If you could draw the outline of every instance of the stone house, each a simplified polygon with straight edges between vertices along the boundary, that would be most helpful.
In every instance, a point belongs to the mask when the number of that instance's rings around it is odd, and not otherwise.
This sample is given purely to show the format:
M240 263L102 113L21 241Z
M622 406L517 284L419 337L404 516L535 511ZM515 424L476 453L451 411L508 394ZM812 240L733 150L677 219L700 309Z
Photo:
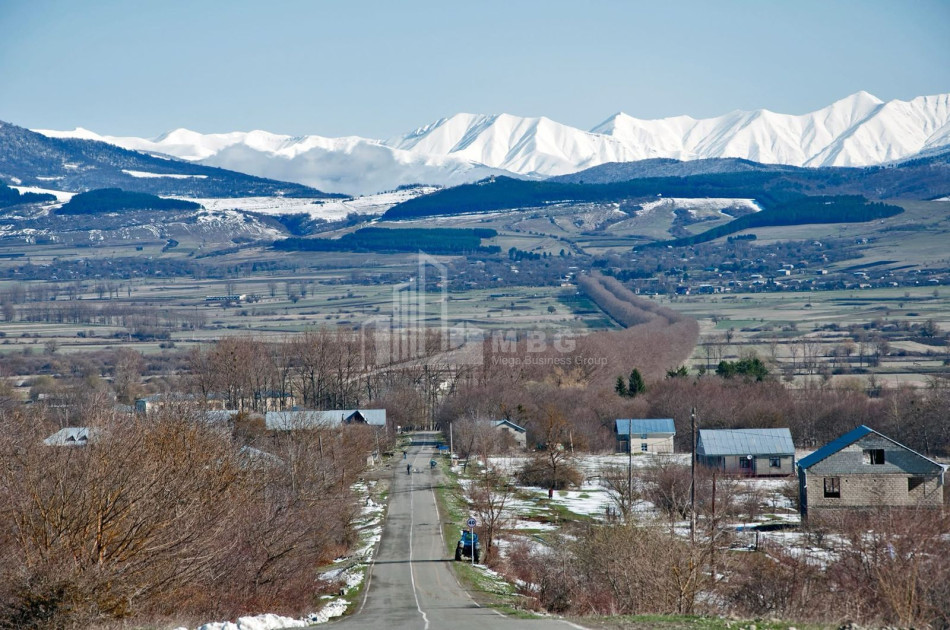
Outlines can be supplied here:
M789 428L769 428L767 429L702 429L698 431L696 450L696 462L704 466L716 469L726 474L761 477L766 476L788 476L794 474L795 466L795 450Z
M667 418L665 419L616 419L614 428L617 452L628 453L632 446L633 452L648 453L674 453L674 438L676 433L673 419Z
M863 509L881 507L910 507L921 506L938 507L943 505L945 466L922 455L865 425L861 425L802 459L798 464L800 508L803 517L828 514L845 509Z

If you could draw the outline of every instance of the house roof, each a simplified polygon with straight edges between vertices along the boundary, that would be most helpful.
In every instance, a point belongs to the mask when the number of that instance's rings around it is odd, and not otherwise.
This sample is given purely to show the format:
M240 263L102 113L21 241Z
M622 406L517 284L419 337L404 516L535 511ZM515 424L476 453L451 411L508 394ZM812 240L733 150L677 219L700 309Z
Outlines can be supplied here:
M874 434L913 454L935 466L944 469L943 465L905 446L865 425L861 425L851 431L835 439L799 461L798 465L800 469L807 469L824 460L856 442L867 435Z
M526 430L522 427L518 425L507 419L504 419L493 422L493 427L498 427L504 425L512 428L517 432L525 432Z
M68 428L64 428L45 439L44 444L50 446L81 446L89 443L97 434L97 430L86 427L72 427Z
M773 428L771 429L703 429L699 430L697 453L709 456L742 455L794 455L795 450L789 428Z
M357 412L361 415L367 424L373 426L386 426L386 409L360 409L358 410L353 410L347 415L347 411L343 411L344 418L348 419Z
M356 414L363 418L368 425L381 427L386 425L386 409L352 409L350 410L322 410L272 411L265 414L265 422L267 430L289 430L313 428L319 426L337 426L353 420Z
M619 435L666 434L676 435L674 420L670 418L663 419L619 419L615 420L615 432Z

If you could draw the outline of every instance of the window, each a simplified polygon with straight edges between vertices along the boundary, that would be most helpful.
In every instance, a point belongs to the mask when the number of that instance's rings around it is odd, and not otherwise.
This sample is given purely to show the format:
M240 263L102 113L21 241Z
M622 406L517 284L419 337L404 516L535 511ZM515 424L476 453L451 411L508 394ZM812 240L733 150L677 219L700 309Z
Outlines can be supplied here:
M781 458L779 457L770 457L769 462L770 469L771 468L781 468L782 464L781 463Z
M840 498L840 477L828 477L824 479L824 498Z
M925 483L926 479L922 477L909 477L908 480L908 492L912 491Z
M863 449L863 461L865 464L876 465L882 465L885 463L884 454L884 449Z
M647 452L648 450L648 444L644 442L643 444L642 442L640 448L641 452Z
M740 466L740 469L752 469L752 460L750 456L740 458L739 462Z

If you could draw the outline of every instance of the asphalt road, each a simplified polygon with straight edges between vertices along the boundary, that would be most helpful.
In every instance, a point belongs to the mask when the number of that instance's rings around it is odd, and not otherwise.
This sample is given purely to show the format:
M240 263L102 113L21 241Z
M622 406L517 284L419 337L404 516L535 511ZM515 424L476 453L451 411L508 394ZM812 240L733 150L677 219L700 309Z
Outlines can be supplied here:
M434 488L444 481L438 469L430 470L429 463L435 452L435 445L425 442L426 436L417 434L414 445L409 449L407 460L397 461L390 496L389 509L376 559L368 571L368 585L355 613L332 625L336 627L396 630L407 629L430 630L446 629L461 630L492 628L535 630L580 628L566 621L549 619L516 619L505 616L493 609L480 607L458 583L449 565L456 561L447 554L441 529ZM414 467L413 475L406 474L406 461Z

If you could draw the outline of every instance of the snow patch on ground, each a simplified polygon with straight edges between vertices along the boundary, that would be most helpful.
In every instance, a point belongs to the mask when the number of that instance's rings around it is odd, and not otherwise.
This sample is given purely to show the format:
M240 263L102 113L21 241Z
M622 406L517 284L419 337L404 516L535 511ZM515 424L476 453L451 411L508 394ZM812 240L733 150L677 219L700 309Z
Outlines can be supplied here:
M659 209L667 210L671 212L675 210L687 210L695 219L731 217L731 215L724 213L723 210L733 209L748 213L761 211L761 207L753 199L735 198L676 198L670 197L660 199L642 204L641 209L637 214L642 216L653 212Z
M271 614L263 614L238 618L236 622L214 622L199 626L197 630L280 630L286 628L301 628L328 622L328 621L345 613L347 606L346 599L335 599L324 606L319 612L311 614L304 618L297 619ZM183 628L177 630L187 630Z
M361 516L356 525L360 530L363 544L352 556L336 559L335 564L341 565L319 575L320 580L326 582L345 582L347 590L357 588L363 583L365 576L365 563L370 561L382 533L382 522L385 506L372 500L370 488L375 482L353 484L352 488L362 502ZM268 613L238 618L235 622L212 622L201 625L196 630L279 630L285 628L300 628L325 623L346 613L349 603L346 599L324 596L329 601L318 611L298 619ZM186 628L179 628L175 630L189 630Z
M136 178L158 178L181 179L206 179L207 175L172 174L155 173L122 169L122 172Z
M30 186L9 186L23 193L31 192L29 193L50 194L54 196L58 202L68 202L76 193L65 192L61 191Z

